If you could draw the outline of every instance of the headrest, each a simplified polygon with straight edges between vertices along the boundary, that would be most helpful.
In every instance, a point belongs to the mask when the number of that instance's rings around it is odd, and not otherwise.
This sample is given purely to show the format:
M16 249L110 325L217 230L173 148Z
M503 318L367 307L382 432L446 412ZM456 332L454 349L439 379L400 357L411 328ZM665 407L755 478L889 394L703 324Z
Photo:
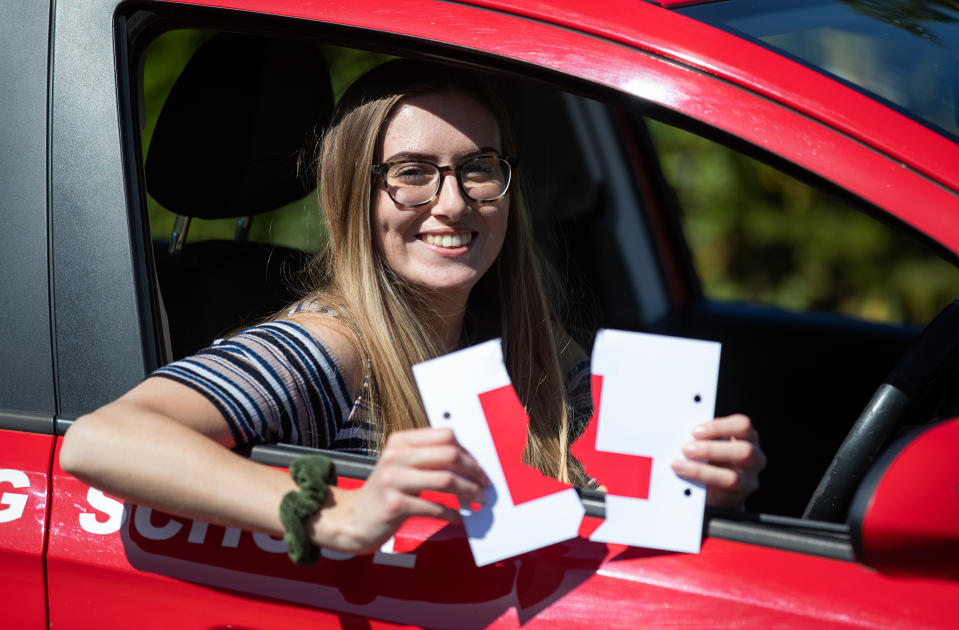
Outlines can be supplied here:
M145 172L148 192L164 207L180 215L206 219L247 216L269 211L303 197L308 191L297 174L297 157L315 124L329 115L333 102L327 66L318 49L310 44L234 34L217 34L207 41L197 50L174 85L159 116L146 159Z

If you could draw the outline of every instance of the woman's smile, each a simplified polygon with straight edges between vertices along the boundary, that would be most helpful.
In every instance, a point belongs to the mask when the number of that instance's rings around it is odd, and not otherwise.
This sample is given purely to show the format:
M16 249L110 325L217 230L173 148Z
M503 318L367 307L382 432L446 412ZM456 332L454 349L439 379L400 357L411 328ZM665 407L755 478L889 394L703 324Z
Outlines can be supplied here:
M444 233L422 233L417 237L428 245L448 250L461 250L466 251L466 247L471 243L473 236L473 232L468 231L464 232Z

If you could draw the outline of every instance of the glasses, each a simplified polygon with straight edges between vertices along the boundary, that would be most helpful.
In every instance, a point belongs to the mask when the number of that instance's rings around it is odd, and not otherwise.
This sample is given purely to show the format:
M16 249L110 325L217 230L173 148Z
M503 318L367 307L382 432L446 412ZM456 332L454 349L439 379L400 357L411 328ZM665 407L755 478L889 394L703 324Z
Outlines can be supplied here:
M427 161L413 160L405 160L373 165L370 171L375 175L383 177L384 185L391 199L400 206L413 207L424 205L436 198L441 188L443 174L450 172L455 173L461 191L469 199L480 202L489 202L497 200L506 195L511 181L511 171L510 158L495 156L482 156L469 159L455 166L440 166Z

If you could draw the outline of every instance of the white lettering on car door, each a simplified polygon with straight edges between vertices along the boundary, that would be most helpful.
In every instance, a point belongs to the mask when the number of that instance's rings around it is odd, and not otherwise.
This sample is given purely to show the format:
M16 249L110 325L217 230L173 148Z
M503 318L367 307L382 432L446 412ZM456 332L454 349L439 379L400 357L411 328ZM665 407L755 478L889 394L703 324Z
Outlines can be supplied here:
M5 523L14 521L20 518L24 512L27 500L27 494L4 492L0 497L0 506L8 506L0 510L0 523ZM29 487L29 477L22 471L11 469L0 469L0 483L9 483L15 488L25 488Z
M145 538L156 541L169 541L183 530L184 522L171 518L160 527L153 524L153 509L143 506L127 505L95 488L89 487L86 496L87 503L96 511L79 513L79 523L82 529L91 534L104 535L115 534L129 519L129 511L134 510L133 526ZM416 553L401 553L394 551L394 540L392 536L374 555L373 564L410 568L415 568ZM27 495L4 493L1 504L11 506L0 512L0 523L14 520L22 515ZM273 554L285 553L287 549L283 538L276 538L264 533L252 532L253 541L260 550ZM187 544L206 544L210 524L199 519L188 522ZM239 528L226 527L219 545L226 548L238 548L243 533ZM16 487L28 487L28 479L23 472L11 470L0 470L0 482L11 482ZM322 554L329 559L342 560L353 558L354 554L345 554L323 549Z
M111 534L118 531L127 518L127 513L123 503L115 499L106 496L101 490L90 487L87 493L87 501L94 509L107 515L107 521L99 521L95 513L82 513L79 517L79 523L82 529L92 534Z

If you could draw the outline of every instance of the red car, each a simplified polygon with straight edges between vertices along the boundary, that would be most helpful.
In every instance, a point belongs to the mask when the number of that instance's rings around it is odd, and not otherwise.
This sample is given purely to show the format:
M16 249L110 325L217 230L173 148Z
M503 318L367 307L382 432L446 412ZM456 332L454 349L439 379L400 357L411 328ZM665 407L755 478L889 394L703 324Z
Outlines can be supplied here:
M0 235L0 626L5 628L594 627L954 627L959 587L959 317L954 303L920 333L919 327L959 292L959 5L954 2L717 2L418 0L387 2L34 0L0 5L0 204L5 228ZM293 299L281 279L307 256L312 225L288 166L311 125L355 74L390 54L485 71L503 87L514 113L537 239L569 286L568 303L586 326L654 331L723 342L717 413L749 412L770 462L744 512L708 510L701 553L680 554L573 540L477 569L462 529L427 519L411 520L372 558L330 554L313 569L294 567L279 540L125 505L60 470L58 447L72 420L125 392L154 368ZM373 460L334 453L343 484L361 484ZM283 467L304 448L277 445L254 448L251 458ZM583 490L585 536L604 516L603 494ZM792 229L800 248L786 249L772 235ZM753 293L735 293L725 281L736 274ZM734 188L749 195L749 204L722 198ZM799 279L822 292L800 300ZM835 256L827 265L817 252L832 242ZM909 264L885 267L890 251ZM231 235L213 238L227 218Z

